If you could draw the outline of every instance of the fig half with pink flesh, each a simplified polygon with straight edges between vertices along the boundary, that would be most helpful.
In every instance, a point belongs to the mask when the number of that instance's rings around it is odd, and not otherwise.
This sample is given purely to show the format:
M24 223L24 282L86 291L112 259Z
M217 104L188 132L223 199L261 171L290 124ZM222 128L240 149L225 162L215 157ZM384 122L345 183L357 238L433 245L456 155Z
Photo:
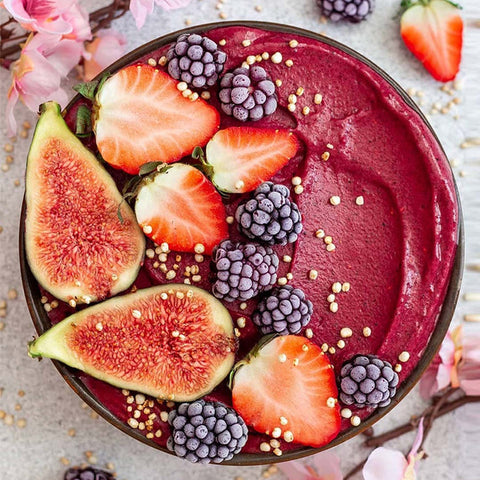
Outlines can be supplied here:
M47 102L41 106L41 115L37 125L28 156L26 175L26 211L25 241L27 258L31 271L37 280L46 290L59 299L79 303L88 303L103 299L127 289L136 278L143 259L145 247L145 238L130 207L125 203L112 178L96 158L69 129L62 117L59 105L54 102ZM117 214L120 203L123 223Z
M190 401L201 397L209 392L225 378L233 366L236 346L232 319L227 309L214 297L202 289L182 284L167 284L146 289L111 299L73 314L54 326L29 345L29 356L34 357L47 357L55 359L120 388L138 391L159 398L177 401Z

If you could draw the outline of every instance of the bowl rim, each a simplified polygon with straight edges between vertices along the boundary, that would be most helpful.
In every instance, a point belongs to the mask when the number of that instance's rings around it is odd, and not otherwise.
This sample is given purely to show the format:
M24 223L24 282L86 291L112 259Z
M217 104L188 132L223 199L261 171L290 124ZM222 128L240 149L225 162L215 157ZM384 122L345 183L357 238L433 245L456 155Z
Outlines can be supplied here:
M460 290L463 275L465 242L462 208L457 186L451 167L449 166L455 187L455 194L458 208L457 246L448 286L436 326L422 355L420 360L406 381L402 383L390 405L378 409L359 426L340 433L333 441L321 448L305 447L285 452L278 457L271 453L238 453L232 460L219 464L227 466L247 466L277 463L302 458L336 446L354 437L373 425L389 412L413 389L439 349L453 317ZM437 135L421 110L403 88L382 69L373 62L355 50L333 39L299 27L277 23L258 21L236 20L225 22L214 22L181 29L159 37L131 51L115 62L98 75L97 79L107 72L113 73L155 50L174 41L183 33L204 33L214 29L239 26L302 36L316 40L338 49L365 64L390 84L401 97L404 102L418 114L433 136L446 158L448 158ZM19 231L19 252L22 283L29 312L37 332L39 336L51 326L47 315L40 301L40 294L37 283L28 265L25 248L25 226L26 204L24 195L21 213ZM78 371L56 360L51 360L67 383L79 396L88 405L108 422L131 437L168 454L172 453L122 422L95 397L78 377ZM76 94L63 111L68 110L81 96Z

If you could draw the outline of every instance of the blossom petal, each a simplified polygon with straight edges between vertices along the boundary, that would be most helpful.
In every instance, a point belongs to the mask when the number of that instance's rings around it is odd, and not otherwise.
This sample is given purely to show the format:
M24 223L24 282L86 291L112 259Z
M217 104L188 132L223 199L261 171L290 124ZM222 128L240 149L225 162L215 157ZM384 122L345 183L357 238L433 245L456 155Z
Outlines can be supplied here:
M410 450L409 455L413 455L414 456L416 455L421 444L423 440L424 428L424 419L423 416L420 420L418 427L417 434L413 443L411 451Z
M311 474L306 465L297 460L292 461L279 464L278 466L283 473L287 478L289 480L313 480L314 478Z
M190 0L155 0L155 4L166 10L171 10L181 8L188 5L190 2Z
M7 129L7 134L10 138L16 134L17 126L16 120L14 114L14 108L19 98L19 94L17 90L13 84L8 92L7 99L6 109Z
M402 480L404 472L408 465L408 462L402 453L396 450L386 449L388 448L380 447L374 450L370 455L363 469L364 480Z
M315 471L318 472L320 478L326 480L342 480L343 478L342 472L340 466L340 460L338 456L334 453L330 451L321 452L313 456L313 462L315 467Z
M135 20L137 28L140 29L144 25L147 15L152 13L154 8L154 0L131 0L129 7L132 14Z

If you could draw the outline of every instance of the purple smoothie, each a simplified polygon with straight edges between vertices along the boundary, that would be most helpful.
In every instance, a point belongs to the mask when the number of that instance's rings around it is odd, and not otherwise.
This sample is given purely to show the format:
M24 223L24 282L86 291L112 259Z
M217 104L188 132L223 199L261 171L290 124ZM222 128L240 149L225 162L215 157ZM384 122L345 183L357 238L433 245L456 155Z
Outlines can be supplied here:
M248 55L281 52L283 59L279 64L265 59L261 63L273 80L283 82L277 89L279 108L275 114L248 126L292 129L302 143L297 155L272 180L289 186L302 214L304 230L294 245L274 248L281 259L286 254L293 258L292 263L280 262L279 278L291 272L293 278L289 283L304 290L315 305L310 325L315 343L335 348L328 355L337 372L345 360L358 353L374 353L395 365L401 352L408 352L410 359L401 365L400 382L408 377L419 361L435 328L450 278L457 244L458 210L453 179L445 155L425 123L385 79L362 62L331 46L303 36L239 27L210 29L206 35L217 42L227 40L222 48L228 55L226 71L241 65ZM124 423L131 417L127 397L119 389L81 373L80 377L98 400ZM239 359L261 338L248 317L256 305L252 300L244 311L236 304L226 304L234 319L247 316L247 326L241 330ZM134 287L140 288L168 282L160 269L154 266L157 256L146 260ZM170 427L160 419L160 412L169 410L169 406L155 401L149 412L158 414L150 431L163 431L152 440L165 447ZM210 259L206 257L198 266L202 280L196 285L211 291ZM350 289L336 294L337 312L333 313L327 300L335 282L349 283ZM260 443L270 438L252 431L243 453L258 453ZM207 397L231 404L231 396L224 382ZM180 273L188 265L197 264L193 255L182 253L181 262L176 262L174 252L169 254L166 264L180 263ZM49 314L53 324L75 310L62 304ZM169 49L166 45L133 63L146 63L149 58L159 59ZM304 89L292 113L287 108L289 96L300 88ZM76 108L86 101L80 100L67 112L66 121L74 129ZM293 175L302 177L303 193L294 194L291 182ZM243 124L221 113L221 128ZM241 197L234 195L227 205L227 214L232 216ZM121 189L128 175L109 168ZM344 326L354 331L351 337L342 339L339 332ZM363 419L372 413L372 409L352 410ZM217 89L213 88L210 102L219 109ZM231 238L241 239L235 224L230 229ZM282 450L301 448L282 441ZM333 251L327 250L327 236L332 236ZM331 196L341 197L338 206L330 202ZM348 420L343 420L342 431L352 427ZM323 97L320 105L313 101L319 92ZM315 281L310 278L311 269L319 273ZM185 279L179 273L173 282L180 283ZM292 39L299 43L294 49L288 45ZM247 48L241 44L246 38L252 43ZM284 64L289 58L294 62L290 68ZM337 344L341 339L346 343L342 349ZM315 235L323 229L323 239ZM303 113L304 106L310 109L308 114ZM94 141L87 144L95 150Z

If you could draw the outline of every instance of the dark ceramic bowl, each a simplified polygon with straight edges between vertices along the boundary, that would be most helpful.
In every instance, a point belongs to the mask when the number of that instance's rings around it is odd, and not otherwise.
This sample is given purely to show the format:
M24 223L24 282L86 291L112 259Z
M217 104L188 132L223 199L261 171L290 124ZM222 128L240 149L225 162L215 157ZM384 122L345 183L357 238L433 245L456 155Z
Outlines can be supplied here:
M458 247L448 289L438 322L423 356L410 376L402 384L390 405L384 408L380 408L359 426L340 433L338 437L323 449L338 445L355 436L371 426L395 407L415 385L434 357L440 346L452 319L460 290L464 260L464 228L459 196L457 191L457 199L459 210ZM163 36L140 47L117 61L106 70L112 73L166 44L174 42L181 33L204 32L218 27L235 26L244 26L305 36L339 49L367 65L390 83L403 99L423 120L439 143L434 131L423 114L407 93L385 72L372 62L355 51L334 40L306 30L285 25L262 22L244 21L246 22L227 22L207 24L185 29ZM65 380L82 399L87 404L110 423L137 440L160 450L170 453L164 448L155 443L119 420L107 409L92 394L78 376L78 371L54 360L53 363ZM26 258L24 237L25 201L22 210L20 226L20 263L24 290L29 310L38 334L41 334L52 326L40 300L42 295L37 282L30 271ZM296 459L316 453L321 450L308 447L303 447L297 450L285 452L281 458L271 454L237 454L232 461L224 463L230 465L250 465L267 464ZM66 108L67 110L79 98L77 94Z

